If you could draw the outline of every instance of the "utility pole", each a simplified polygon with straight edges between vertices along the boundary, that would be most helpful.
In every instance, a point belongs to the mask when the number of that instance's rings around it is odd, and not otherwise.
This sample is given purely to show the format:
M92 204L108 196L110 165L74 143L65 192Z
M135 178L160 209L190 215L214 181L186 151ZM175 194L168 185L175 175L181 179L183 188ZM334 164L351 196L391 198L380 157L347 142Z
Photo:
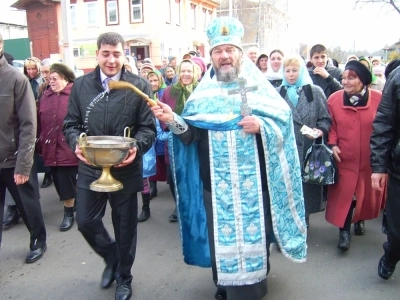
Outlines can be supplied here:
M63 63L67 65L73 70L75 70L74 62L73 49L73 45L71 33L71 22L70 7L69 0L61 0L62 27L63 41L62 39L63 49Z

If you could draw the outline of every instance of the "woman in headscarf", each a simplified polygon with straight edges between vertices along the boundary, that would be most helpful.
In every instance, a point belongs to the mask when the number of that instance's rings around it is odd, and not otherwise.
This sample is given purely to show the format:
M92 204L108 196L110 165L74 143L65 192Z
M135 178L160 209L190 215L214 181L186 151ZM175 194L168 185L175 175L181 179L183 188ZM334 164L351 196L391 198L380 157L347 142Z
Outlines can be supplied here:
M372 76L372 81L370 85L370 89L374 89L379 91L383 91L384 85L385 84L383 80L379 77L373 74L372 67L373 67L369 59L365 57L360 57L359 60L362 64L366 66L370 72Z
M185 104L190 95L197 86L198 84L197 77L198 79L197 69L194 62L190 60L183 60L178 67L177 78L178 81L165 89L162 97L161 98L161 102L168 104L176 114L180 115L182 112ZM167 147L169 143L165 143L166 149L165 154L166 152L165 160L167 167L167 182L169 185L171 192L174 197L176 203L175 194L175 189L170 167L170 162ZM172 222L177 222L177 218L176 205L174 211L169 218ZM160 124L164 130L168 130L165 124Z
M166 181L165 147L165 141L168 136L162 129L159 120L155 120L157 127L157 136L152 148L143 156L143 184L144 188L141 193L142 199L142 211L138 218L138 222L145 222L150 216L150 200L157 196L157 181ZM167 86L165 84L161 74L157 69L146 74L151 86L154 99L157 100L162 97L164 90Z
M267 75L268 65L268 55L264 54L262 54L257 58L256 63L256 65L260 70L263 74L265 76Z
M176 75L175 67L169 65L165 68L164 81L167 86L173 85L172 84L176 83L176 79L175 75Z
M344 251L349 250L351 239L351 223L355 223L354 230L356 235L364 235L364 220L377 218L380 211L383 193L373 190L371 184L372 171L370 165L370 139L372 131L372 125L381 97L381 92L368 88L372 81L372 75L368 68L359 61L353 60L346 64L342 79L343 89L336 92L328 98L328 109L333 121L329 134L328 142L332 149L334 158L337 164L339 178L338 182L328 187L328 194L326 214L326 220L339 228L339 242L337 247Z
M303 167L304 161L307 151L312 145L315 139L327 138L331 123L331 118L328 112L325 94L319 86L314 85L305 64L304 60L299 56L291 56L284 59L283 64L283 79L282 86L277 89L283 98L285 99L292 111L297 148L301 165ZM322 201L323 197L323 186L307 183L303 183L303 190L305 206L305 215L307 226L309 225L309 214L319 212L325 207L325 203ZM314 136L308 135L303 135L300 130L305 125L312 128L315 134Z
M269 61L270 67L268 67L266 77L267 75L267 78L274 87L278 87L282 84L283 74L282 70L282 66L284 55L282 51L277 49L276 49L272 51L271 52L269 56Z
M38 145L44 160L45 165L50 167L56 190L60 198L64 205L64 218L60 226L60 231L67 231L73 226L74 220L74 205L76 190L76 179L78 168L78 160L75 154L66 142L63 132L63 123L67 110L69 96L75 79L75 73L67 66L60 63L53 63L50 68L49 82L50 86L44 93L40 101L38 113Z

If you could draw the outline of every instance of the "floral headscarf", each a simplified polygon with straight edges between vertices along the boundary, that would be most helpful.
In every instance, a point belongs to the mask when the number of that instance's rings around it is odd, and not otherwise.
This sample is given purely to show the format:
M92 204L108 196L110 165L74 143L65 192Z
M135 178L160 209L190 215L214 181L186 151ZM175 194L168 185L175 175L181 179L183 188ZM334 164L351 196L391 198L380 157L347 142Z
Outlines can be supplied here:
M159 81L159 85L157 91L153 91L154 97L157 97L157 99L161 98L159 94L160 90L162 90L166 88L167 86L164 81L162 74L157 70L152 70L154 71L150 71L147 75L147 77L148 79L150 75L155 75L157 76Z
M197 69L194 62L190 60L184 60L179 64L177 75L178 73L178 82L172 85L171 90L171 96L176 99L176 104L174 112L180 115L182 112L185 104L190 95L197 86L198 84L197 77L198 79ZM183 63L190 63L192 66L193 74L193 78L191 83L187 85L183 84L181 81L181 75L180 73L181 67Z

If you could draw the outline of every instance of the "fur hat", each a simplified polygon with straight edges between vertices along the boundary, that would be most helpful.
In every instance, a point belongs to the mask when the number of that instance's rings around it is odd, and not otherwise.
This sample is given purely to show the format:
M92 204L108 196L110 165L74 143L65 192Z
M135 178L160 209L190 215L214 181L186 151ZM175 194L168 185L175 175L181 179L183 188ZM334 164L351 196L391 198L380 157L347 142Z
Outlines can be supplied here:
M74 82L75 78L76 78L74 73L67 65L60 63L53 63L50 68L50 73L56 72L57 73L65 77L65 79L69 82Z
M242 24L238 19L230 17L225 16L214 19L208 26L206 32L209 41L210 47L210 54L214 48L221 45L232 45L238 48L243 51L242 44L242 40L244 33L244 28Z
M361 62L354 60L352 60L348 62L345 67L345 70L353 70L357 75L362 83L367 86L371 84L372 80L372 75L368 68L363 64Z

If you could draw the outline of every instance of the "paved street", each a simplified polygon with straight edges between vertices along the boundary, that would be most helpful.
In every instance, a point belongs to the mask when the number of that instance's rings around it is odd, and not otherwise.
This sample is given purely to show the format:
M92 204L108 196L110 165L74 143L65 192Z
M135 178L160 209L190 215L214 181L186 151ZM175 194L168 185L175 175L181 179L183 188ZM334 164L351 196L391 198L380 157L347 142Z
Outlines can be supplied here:
M346 254L335 248L338 240L338 230L325 221L324 214L311 215L308 237L308 256L306 264L295 264L284 258L274 247L271 257L271 271L269 275L269 294L263 299L270 300L294 299L359 300L400 300L400 266L389 281L381 280L377 274L377 264L383 252L381 246L386 237L380 232L380 219L366 222L366 236L353 236L350 250ZM78 231L76 225L68 232L62 232L58 230L63 214L62 203L58 201L54 186L41 190L41 202L48 235L48 248L43 258L37 262L29 265L23 262L28 250L28 233L22 222L8 231L3 231L3 246L0 252L0 299L94 299L114 299L115 283L109 290L101 290L99 284L104 265L100 257L92 251ZM173 209L173 201L166 184L159 184L159 196L151 201L151 217L147 222L138 224L138 247L133 270L133 300L212 300L216 289L212 283L211 270L188 266L183 263L177 223L168 223L168 217ZM104 220L108 229L112 230L109 208Z

